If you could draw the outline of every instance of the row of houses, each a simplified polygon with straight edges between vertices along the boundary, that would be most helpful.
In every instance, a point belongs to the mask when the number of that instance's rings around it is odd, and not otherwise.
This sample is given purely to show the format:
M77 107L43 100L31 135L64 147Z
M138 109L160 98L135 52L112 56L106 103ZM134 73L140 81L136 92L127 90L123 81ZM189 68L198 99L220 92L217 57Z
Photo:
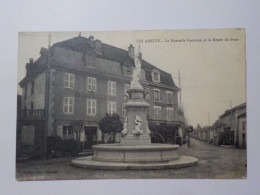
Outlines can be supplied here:
M106 114L118 114L123 122L126 115L124 107L127 100L126 92L129 87L135 65L134 62L135 49L132 44L128 47L128 51L103 43L92 36L88 38L79 36L54 44L48 48L41 48L40 53L40 57L36 60L30 59L26 66L26 76L21 80L19 84L22 89L22 95L18 99L17 128L17 155L32 155L36 153L40 156L44 156L46 152L47 138L55 136L61 138L62 140L71 139L75 137L70 127L71 120L79 120L83 121L83 130L80 136L80 141L85 143L84 146L89 147L94 144L102 142L104 138L99 128L98 123ZM178 101L178 93L180 90L175 84L170 74L149 63L142 58L142 53L139 51L139 56L142 66L140 82L145 90L144 98L150 105L148 116L148 121L158 126L163 125L172 128L173 136L184 123L184 116L179 112Z
M211 143L215 145L232 145L236 147L246 148L247 142L246 114L246 103L237 106L224 112L219 118L212 126L200 127L196 128L192 135L194 138Z

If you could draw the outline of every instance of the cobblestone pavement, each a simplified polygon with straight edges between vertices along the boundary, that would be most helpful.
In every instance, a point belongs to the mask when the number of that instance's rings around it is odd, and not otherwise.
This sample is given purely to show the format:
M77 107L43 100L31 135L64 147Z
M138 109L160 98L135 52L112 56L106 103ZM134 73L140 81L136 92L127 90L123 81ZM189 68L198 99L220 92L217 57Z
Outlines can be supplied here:
M63 180L72 179L142 179L157 179L161 178L168 179L183 179L187 178L200 179L223 179L246 178L246 150L242 149L213 146L213 145L193 139L191 139L191 146L189 149L186 144L179 149L179 155L193 156L199 159L198 164L192 167L178 169L158 170L92 170L77 168L70 165L71 158L69 158L42 160L18 162L16 172L18 180L54 180L59 179Z

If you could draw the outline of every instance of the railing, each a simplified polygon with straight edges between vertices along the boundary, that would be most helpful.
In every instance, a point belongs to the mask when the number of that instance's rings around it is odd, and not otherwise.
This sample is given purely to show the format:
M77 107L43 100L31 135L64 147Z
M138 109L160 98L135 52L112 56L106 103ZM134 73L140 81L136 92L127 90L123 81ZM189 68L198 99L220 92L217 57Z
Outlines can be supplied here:
M37 110L21 110L19 113L19 117L23 119L40 119L45 118L45 110L43 109L39 109Z

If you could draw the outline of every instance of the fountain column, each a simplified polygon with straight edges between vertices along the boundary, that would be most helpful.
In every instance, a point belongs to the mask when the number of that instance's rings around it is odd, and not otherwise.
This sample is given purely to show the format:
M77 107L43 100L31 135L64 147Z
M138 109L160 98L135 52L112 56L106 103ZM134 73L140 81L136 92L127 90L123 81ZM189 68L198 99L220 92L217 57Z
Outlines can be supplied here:
M130 88L128 91L130 98L128 102L126 103L125 108L127 113L126 116L127 118L125 128L127 129L124 129L125 134L122 135L121 140L121 144L126 145L148 145L151 143L150 132L148 125L147 116L149 105L143 98L144 94L144 89L140 88Z
M129 88L127 92L129 95L129 99L125 106L126 112L126 120L124 125L124 129L122 132L121 144L126 145L147 145L151 144L150 131L148 127L147 116L149 105L144 99L144 90L142 86L140 85L139 80L141 72L141 64L139 59L136 55L134 59L135 61L135 68L133 74L131 83Z

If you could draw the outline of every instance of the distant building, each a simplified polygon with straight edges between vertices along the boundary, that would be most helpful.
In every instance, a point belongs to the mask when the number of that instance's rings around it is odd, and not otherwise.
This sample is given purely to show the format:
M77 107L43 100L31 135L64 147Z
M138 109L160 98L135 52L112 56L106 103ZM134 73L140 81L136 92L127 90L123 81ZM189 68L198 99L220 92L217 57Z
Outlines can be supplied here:
M233 145L237 147L246 147L246 103L237 106L231 109L224 112L214 124L211 129L211 134L213 137L213 143L216 145L222 145L220 144L229 145Z
M224 128L223 130L230 133L230 144L236 146L240 146L242 143L242 139L243 138L239 139L240 136L239 136L243 130L242 125L243 124L239 125L239 120L244 122L246 121L246 117L243 118L245 119L241 119L244 117L242 116L246 116L246 103L244 103L242 104L237 106L227 111L219 117L219 121L224 124L223 128ZM245 128L246 130L246 127Z
M247 126L246 121L247 121L246 117L246 113L243 113L237 116L238 129L237 127L238 141L238 146L241 147L246 148L247 144Z
M43 156L46 151L46 138L52 136L57 136L63 139L75 139L75 136L69 126L70 122L74 120L84 120L84 130L80 136L80 141L85 143L84 146L89 147L94 144L102 142L103 136L98 126L100 119L104 117L106 113L112 114L115 113L119 114L122 121L124 120L126 112L124 106L127 100L126 92L129 87L134 66L134 47L130 44L128 51L103 43L92 36L88 38L79 36L62 42L56 43L48 49L41 48L40 53L40 57L35 62L32 58L26 65L26 76L20 83L22 90L22 104L18 116L18 138L20 146L18 153L23 154L31 154L36 152L38 156ZM154 66L142 59L142 54L138 53L142 66L140 82L145 90L145 99L150 103L150 107L148 115L148 120L153 122L157 125L165 125L170 127L175 131L184 124L184 117L179 115L177 94L180 89L175 85L171 75Z

